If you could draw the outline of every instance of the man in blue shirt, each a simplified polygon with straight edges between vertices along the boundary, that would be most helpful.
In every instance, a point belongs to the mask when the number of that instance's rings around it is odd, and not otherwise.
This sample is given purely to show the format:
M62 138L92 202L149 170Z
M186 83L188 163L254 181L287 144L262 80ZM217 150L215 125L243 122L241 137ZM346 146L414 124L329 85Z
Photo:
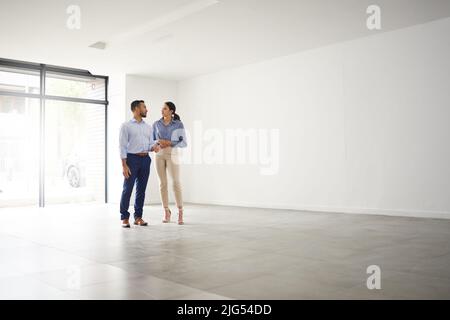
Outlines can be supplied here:
M120 203L120 210L122 223L122 227L126 228L130 228L129 219L130 213L128 212L130 199L135 182L136 184L136 196L134 210L135 225L144 226L149 224L142 219L145 196L145 192L150 172L151 159L149 155L151 151L158 152L160 148L158 142L154 140L152 126L146 123L143 119L147 114L147 109L143 100L136 100L131 103L131 110L133 113L133 117L130 121L123 123L120 132L119 143L120 141L120 154L122 162L123 172L124 177L123 190Z

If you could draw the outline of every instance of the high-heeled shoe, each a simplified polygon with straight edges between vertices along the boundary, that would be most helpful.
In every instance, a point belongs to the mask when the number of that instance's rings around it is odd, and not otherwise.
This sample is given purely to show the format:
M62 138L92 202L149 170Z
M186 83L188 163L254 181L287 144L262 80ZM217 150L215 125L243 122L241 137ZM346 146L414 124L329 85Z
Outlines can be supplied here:
M179 225L183 225L184 224L183 217L183 210L179 210L178 219L178 223Z
M170 209L165 209L165 218L161 221L164 223L170 223L171 213Z

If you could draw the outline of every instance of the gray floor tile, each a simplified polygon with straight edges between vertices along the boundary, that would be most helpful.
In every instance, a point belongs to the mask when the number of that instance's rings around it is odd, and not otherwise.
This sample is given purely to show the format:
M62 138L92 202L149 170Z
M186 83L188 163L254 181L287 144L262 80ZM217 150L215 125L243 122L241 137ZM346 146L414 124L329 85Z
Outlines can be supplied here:
M450 299L450 220L379 216L198 205L187 205L185 211L186 225L161 224L162 212L160 206L147 206L143 216L151 223L147 228L136 227L126 230L121 228L116 205L72 205L50 206L44 209L28 208L14 208L0 209L0 218L5 222L0 225L0 299L257 299ZM381 268L382 290L368 290L366 284L368 266L374 264ZM20 225L14 223L17 214L23 218Z

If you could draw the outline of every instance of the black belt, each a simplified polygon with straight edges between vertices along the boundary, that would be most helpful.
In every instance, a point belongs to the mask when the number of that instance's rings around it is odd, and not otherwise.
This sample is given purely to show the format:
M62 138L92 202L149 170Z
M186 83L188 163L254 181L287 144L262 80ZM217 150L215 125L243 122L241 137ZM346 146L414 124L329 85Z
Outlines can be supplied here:
M131 154L137 156L144 157L148 156L148 152L143 152L145 153L141 153Z

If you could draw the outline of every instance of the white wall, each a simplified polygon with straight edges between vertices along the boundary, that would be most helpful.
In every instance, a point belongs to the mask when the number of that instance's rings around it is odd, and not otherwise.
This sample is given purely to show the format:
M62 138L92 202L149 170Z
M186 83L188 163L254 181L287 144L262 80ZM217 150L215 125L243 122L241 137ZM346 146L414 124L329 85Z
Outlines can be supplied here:
M447 38L450 31L450 18L356 40L182 81L178 86L178 106L186 127L192 130L194 121L201 120L204 128L280 128L280 171L275 175L263 176L255 165L220 165L192 164L183 166L183 181L186 200L191 202L282 208L442 217L450 217L450 89L450 43Z
M123 180L118 143L120 126L125 121L124 106L126 104L125 97L126 79L125 74L117 74L109 77L108 96L109 103L108 108L108 135L107 139L108 149L108 203L119 203L122 190L122 184Z

